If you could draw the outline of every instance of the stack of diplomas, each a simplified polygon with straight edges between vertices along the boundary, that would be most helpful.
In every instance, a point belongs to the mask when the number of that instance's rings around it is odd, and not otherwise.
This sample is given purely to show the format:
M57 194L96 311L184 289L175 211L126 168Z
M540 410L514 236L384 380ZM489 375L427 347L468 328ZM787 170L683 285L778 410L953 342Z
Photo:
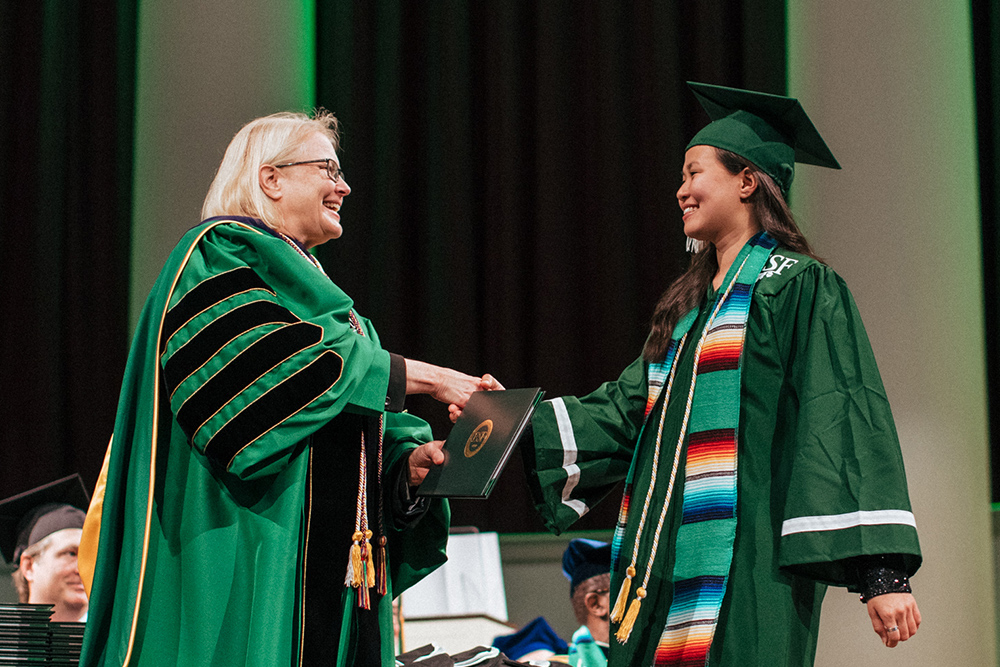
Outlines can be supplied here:
M472 395L444 444L445 463L432 468L418 490L418 495L458 498L487 498L507 461L510 454L529 423L533 411L544 393L538 388L525 388L502 391L477 392Z
M0 665L45 665L69 667L76 667L79 662L85 623L55 623L50 621L53 606L32 604L0 604Z

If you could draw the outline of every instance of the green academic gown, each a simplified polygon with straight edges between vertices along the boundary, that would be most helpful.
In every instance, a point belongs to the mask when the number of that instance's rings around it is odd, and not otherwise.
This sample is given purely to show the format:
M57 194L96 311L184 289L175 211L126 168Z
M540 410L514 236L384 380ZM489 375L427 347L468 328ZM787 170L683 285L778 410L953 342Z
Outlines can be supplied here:
M324 664L387 663L393 656L391 598L442 563L448 527L448 505L435 501L418 523L396 521L389 510L395 486L378 478L379 419L384 419L383 477L393 479L409 450L432 437L426 423L411 415L385 412L391 361L368 320L352 315L352 300L292 245L245 219L211 219L189 231L172 252L144 307L131 349L109 453L89 618L80 665L229 665L270 667L301 664L305 644L324 655ZM356 608L354 590L344 586L358 505L361 435L366 434L368 513L375 544L382 533L387 537L388 595L373 595L371 612Z
M742 366L737 455L737 527L729 578L707 664L734 666L813 665L821 605L827 584L853 588L857 583L855 556L900 553L909 575L919 567L920 554L897 434L872 351L855 304L843 280L830 268L808 257L778 248L760 273L751 301ZM657 434L665 390L644 420L648 391L647 365L640 357L617 378L583 398L565 397L545 402L533 416L534 448L527 451L530 481L546 525L555 532L565 530L628 474L631 482L630 507L612 570L612 604L631 562L640 514L649 489ZM610 665L652 665L672 599L671 579L683 497L685 440L675 484L640 613L626 644L615 640L618 623L612 623ZM642 581L652 554L655 526L664 502L692 374L695 343L688 343L681 351L666 414L657 481L639 547L632 597ZM688 339L696 341L707 321L714 291L704 299Z

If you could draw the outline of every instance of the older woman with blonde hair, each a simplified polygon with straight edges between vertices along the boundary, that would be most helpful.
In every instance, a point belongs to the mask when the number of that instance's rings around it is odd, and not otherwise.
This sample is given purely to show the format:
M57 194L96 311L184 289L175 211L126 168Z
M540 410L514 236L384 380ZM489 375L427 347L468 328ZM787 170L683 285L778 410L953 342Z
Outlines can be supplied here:
M87 518L80 565L91 591L90 622L81 665L199 664L203 665L390 664L392 659L391 598L443 562L449 515L446 502L417 499L413 492L432 465L442 462L441 441L433 441L428 424L402 411L405 394L424 393L460 409L474 391L500 387L490 376L476 377L391 354L381 347L374 326L357 312L351 299L331 279L308 249L342 235L341 208L351 190L340 167L336 118L322 110L314 115L283 113L253 120L230 143L203 206L204 221L186 234L170 256L147 301L135 335L101 485Z

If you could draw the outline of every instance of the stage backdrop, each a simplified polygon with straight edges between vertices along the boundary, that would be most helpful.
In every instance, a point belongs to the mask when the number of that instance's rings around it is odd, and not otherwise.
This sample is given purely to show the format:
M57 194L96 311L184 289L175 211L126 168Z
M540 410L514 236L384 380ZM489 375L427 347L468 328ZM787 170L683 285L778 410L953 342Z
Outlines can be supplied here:
M685 144L707 120L684 81L695 80L784 93L784 7L776 1L599 3L515 1L485 3L462 0L429 3L356 1L317 3L317 101L343 120L342 163L353 191L343 207L344 237L318 249L328 271L375 323L388 350L477 374L490 371L509 387L540 386L551 396L588 393L617 374L640 354L655 301L687 262L676 194ZM506 533L543 529L532 507L517 456L488 501L453 502L454 522ZM597 530L613 526L621 496L617 491L576 527ZM409 399L414 410L431 419L439 436L448 432L444 410L428 401Z
M991 450L993 463L992 496L995 511L1000 510L1000 338L997 334L1000 329L1000 221L1000 123L1000 4L992 0L972 0L972 17L975 64L974 71L974 88L976 97L979 180L979 187L982 227L983 291L985 314L985 331L992 333L985 338L987 357Z
M110 433L128 346L128 312L136 20L135 0L0 0L0 499L78 470L91 485L99 472Z

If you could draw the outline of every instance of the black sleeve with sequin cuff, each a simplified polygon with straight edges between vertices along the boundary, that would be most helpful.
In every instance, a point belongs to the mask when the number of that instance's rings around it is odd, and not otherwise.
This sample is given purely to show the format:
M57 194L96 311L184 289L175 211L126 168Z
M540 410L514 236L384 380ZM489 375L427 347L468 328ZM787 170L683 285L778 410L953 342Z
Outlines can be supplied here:
M865 603L872 598L887 593L913 593L901 558L898 554L882 554L858 557L856 561L858 576L858 590L861 602Z

